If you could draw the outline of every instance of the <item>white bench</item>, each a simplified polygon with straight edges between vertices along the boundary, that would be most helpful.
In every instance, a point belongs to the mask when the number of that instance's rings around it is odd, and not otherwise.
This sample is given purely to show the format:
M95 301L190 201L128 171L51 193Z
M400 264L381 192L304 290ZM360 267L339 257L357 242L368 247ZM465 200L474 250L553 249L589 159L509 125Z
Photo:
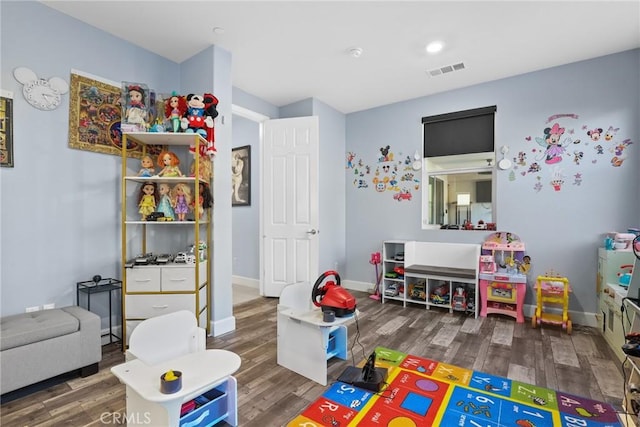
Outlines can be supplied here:
M478 285L479 259L481 251L481 244L473 244L408 241L404 246L404 260L405 284L408 277L424 279L427 283L427 292L429 292L428 286L429 280L446 281L450 284L449 293L453 297L453 282L463 283L474 286L474 305L475 317L478 317ZM440 305L444 307L448 307L451 313L453 309L451 302L447 305ZM438 304L427 303L427 308Z

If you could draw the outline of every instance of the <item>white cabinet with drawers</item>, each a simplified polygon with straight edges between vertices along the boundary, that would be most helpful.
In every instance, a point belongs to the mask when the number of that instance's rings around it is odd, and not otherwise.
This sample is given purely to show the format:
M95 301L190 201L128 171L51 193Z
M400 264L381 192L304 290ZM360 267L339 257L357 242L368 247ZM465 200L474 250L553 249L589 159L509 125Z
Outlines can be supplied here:
M210 332L211 265L207 261L211 256L212 215L210 206L205 206L204 201L212 186L212 160L205 156L194 156L207 141L196 134L136 132L123 134L122 153L122 214L123 316L123 350L128 344L128 338L135 327L142 321L148 318L181 310L194 312L200 326ZM159 212L161 204L157 201L152 213L146 212L142 216L143 190L151 185L157 188L180 189L181 194L190 193L189 209L185 218L165 216ZM126 147L142 147L142 155L149 155L156 163L156 172L159 172L159 157L169 151L180 160L179 168L183 176L138 176L141 164L139 159L129 157ZM176 255L180 252L188 252L190 247L194 251L190 254L181 255L179 260L192 262L170 262L156 263L164 255Z

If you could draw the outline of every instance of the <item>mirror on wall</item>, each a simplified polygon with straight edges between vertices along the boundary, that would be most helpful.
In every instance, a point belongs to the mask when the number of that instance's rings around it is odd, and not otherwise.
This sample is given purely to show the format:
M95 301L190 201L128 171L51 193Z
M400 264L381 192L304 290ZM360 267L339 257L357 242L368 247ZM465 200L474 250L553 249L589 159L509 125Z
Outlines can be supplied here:
M495 229L494 213L493 169L494 153L483 153L479 155L450 156L456 159L435 158L426 159L427 178L427 201L428 223L433 228L476 230L490 230Z

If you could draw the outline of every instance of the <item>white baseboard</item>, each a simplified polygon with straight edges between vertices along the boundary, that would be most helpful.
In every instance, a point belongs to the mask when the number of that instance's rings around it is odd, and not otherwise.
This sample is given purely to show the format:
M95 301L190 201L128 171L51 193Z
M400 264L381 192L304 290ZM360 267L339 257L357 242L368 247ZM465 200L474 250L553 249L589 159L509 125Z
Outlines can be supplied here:
M373 293L375 285L369 282L364 282L348 280L341 280L341 284L345 289L349 289L359 291Z
M226 318L215 321L211 321L210 328L211 332L211 336L215 337L234 331L236 328L236 320L234 316L231 316Z
M260 281L257 279L234 275L233 277L232 275L232 283L256 289L260 289Z

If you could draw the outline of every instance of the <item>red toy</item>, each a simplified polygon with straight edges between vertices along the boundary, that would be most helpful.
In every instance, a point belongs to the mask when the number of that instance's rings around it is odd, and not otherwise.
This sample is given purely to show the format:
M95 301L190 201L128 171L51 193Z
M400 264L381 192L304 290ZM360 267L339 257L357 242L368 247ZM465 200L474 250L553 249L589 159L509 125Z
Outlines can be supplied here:
M203 99L205 110L205 115L214 119L218 116L217 106L219 102L217 98L213 94L205 93ZM207 127L207 136L206 138L209 143L207 147L207 153L211 156L215 155L216 150L214 142L215 142L215 128L212 123L212 127Z
M314 305L321 308L323 312L328 311L334 311L336 317L345 317L354 313L356 309L356 299L350 293L340 286L340 276L336 271L330 270L325 272L318 278L313 287L311 298ZM336 281L323 281L330 276L334 276Z

